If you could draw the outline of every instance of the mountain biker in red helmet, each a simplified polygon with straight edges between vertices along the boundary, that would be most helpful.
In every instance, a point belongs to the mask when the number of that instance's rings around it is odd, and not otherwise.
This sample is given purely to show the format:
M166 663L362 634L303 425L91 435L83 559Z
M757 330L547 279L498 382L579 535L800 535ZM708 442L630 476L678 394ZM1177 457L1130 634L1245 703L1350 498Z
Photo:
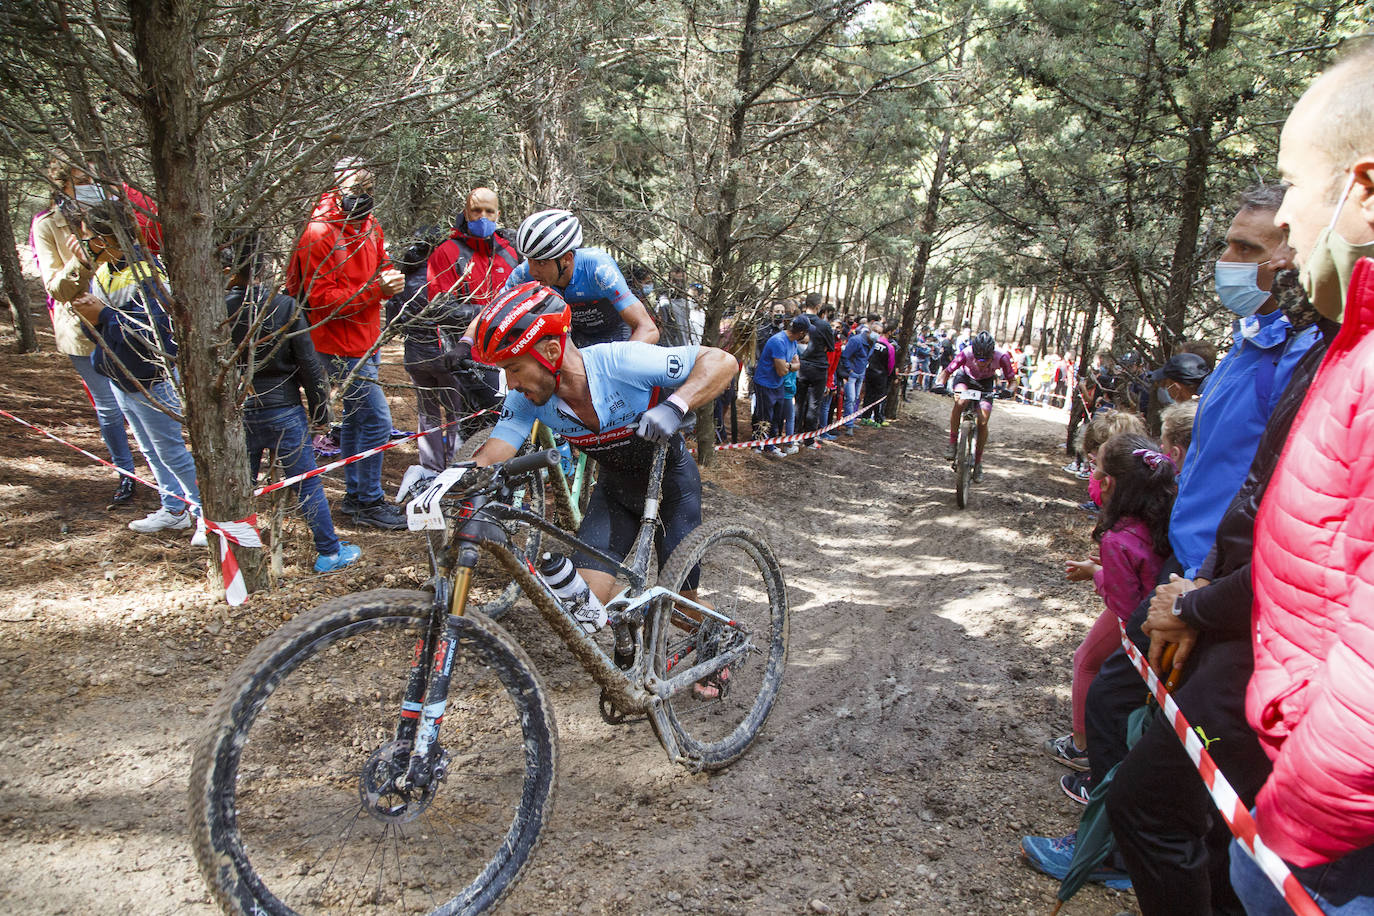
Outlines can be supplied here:
M578 537L622 560L630 549L642 515L655 444L668 443L656 544L660 565L701 520L701 487L697 468L679 432L686 416L697 408L709 404L728 387L738 368L733 356L721 349L695 345L667 348L630 340L579 348L570 340L571 310L556 290L530 280L504 293L485 308L473 326L473 355L479 362L504 369L509 389L501 416L490 437L474 456L478 465L496 464L514 457L538 420L598 462L600 470ZM610 566L580 551L572 559L587 583L603 603L613 596L615 577Z

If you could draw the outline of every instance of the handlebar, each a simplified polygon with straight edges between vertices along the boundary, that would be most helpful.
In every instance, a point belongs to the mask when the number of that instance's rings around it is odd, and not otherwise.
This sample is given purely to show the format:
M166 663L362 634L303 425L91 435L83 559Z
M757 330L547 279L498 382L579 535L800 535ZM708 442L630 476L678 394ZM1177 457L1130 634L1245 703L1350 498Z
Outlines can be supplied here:
M561 457L558 449L547 449L522 456L518 456L503 463L502 468L505 475L509 477L548 468L552 468L558 465Z

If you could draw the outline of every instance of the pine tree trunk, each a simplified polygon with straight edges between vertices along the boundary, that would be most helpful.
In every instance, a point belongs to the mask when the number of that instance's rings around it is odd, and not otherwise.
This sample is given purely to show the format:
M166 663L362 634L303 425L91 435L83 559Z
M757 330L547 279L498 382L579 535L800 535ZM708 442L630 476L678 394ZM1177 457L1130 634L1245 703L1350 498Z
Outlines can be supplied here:
M214 210L200 104L202 95L195 64L197 41L193 26L201 17L201 5L193 0L129 0L135 59L148 91L141 97L165 241L162 254L172 289L170 312L179 350L178 363L184 389L183 419L190 437L205 518L217 521L244 520L255 511L239 397L239 375L234 360L211 217ZM249 591L267 586L266 563L261 549L233 547ZM219 570L219 551L211 550L212 569Z
M30 299L25 289L12 222L8 180L0 177L0 276L3 280L3 294L8 302L17 339L17 352L24 353L38 351L38 345L30 308Z

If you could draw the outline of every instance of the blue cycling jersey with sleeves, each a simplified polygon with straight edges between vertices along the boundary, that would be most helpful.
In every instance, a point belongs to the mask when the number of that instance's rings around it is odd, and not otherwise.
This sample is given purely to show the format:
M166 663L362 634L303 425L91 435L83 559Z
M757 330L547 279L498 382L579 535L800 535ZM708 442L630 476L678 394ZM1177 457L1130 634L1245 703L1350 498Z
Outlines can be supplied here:
M571 309L573 343L580 348L602 343L629 340L632 331L619 313L637 301L614 259L607 252L590 248L575 249L572 275L566 287L557 288ZM505 284L507 290L531 279L528 260L523 260L510 274Z
M654 444L635 435L640 415L681 386L694 366L699 348L695 346L669 348L629 341L596 345L579 351L584 362L591 398L601 429L594 431L587 428L572 410L556 393L543 405L535 405L517 391L508 391L501 416L491 436L518 448L527 440L536 419L609 469L629 473L647 473L653 460Z

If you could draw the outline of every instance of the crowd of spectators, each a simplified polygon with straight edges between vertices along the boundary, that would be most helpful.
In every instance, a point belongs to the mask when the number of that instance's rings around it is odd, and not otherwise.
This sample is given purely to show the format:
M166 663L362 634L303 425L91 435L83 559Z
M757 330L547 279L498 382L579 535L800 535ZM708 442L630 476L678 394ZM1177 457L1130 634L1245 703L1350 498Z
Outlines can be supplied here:
M1068 470L1086 475L1097 522L1085 557L1068 563L1067 579L1093 581L1105 606L1074 655L1071 730L1044 743L1045 752L1071 770L1059 780L1065 795L1111 827L1106 842L1098 831L1022 838L1022 851L1034 867L1063 880L1072 866L1088 868L1090 879L1133 890L1142 914L1289 913L1288 903L1230 833L1169 718L1143 695L1141 678L1119 642L1121 629L1151 662L1211 757L1253 816L1263 843L1282 858L1325 913L1374 913L1374 515L1368 511L1374 487L1374 259L1374 120L1367 105L1374 80L1374 45L1366 42L1316 81L1295 107L1282 132L1278 162L1286 184L1258 187L1242 195L1214 269L1216 298L1234 320L1230 346L1218 359L1203 346L1181 347L1156 369L1102 355L1077 384L1087 424ZM1144 433L1165 398L1159 443Z

